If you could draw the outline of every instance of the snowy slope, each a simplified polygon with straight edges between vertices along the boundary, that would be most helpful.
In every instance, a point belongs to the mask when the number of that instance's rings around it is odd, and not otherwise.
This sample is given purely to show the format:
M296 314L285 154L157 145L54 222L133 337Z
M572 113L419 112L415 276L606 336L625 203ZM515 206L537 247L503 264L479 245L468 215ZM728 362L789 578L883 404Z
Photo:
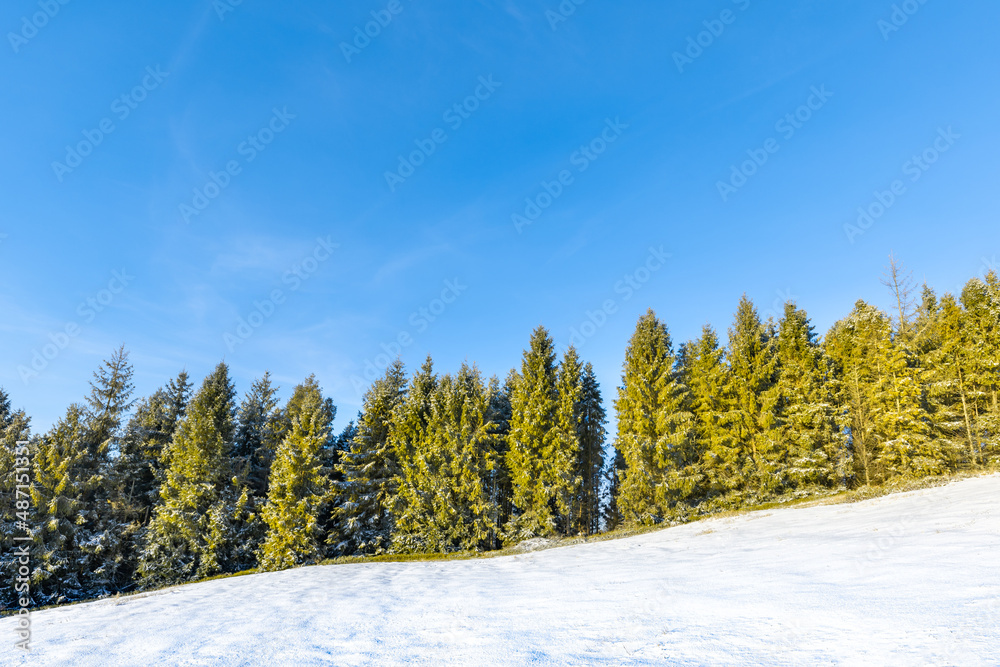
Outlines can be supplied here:
M1000 665L1000 475L854 504L785 509L695 523L635 537L486 560L404 564L388 563L310 567L184 586L136 598L109 600L34 613L31 657L13 650L13 619L0 619L0 665L579 665L747 664Z

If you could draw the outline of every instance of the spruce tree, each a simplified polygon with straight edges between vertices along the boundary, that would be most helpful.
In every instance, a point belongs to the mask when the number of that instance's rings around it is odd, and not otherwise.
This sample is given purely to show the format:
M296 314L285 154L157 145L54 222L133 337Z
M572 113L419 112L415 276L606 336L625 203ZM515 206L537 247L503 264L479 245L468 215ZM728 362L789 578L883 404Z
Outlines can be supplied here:
M731 400L726 421L732 436L732 442L738 452L731 478L733 494L743 502L759 501L781 491L784 482L782 473L785 465L786 447L782 437L780 407L780 390L778 386L778 359L774 337L769 329L760 319L756 308L745 294L741 299L729 337L727 353L731 381L729 393Z
M337 508L335 515L338 529L327 538L329 543L338 554L360 553L377 554L388 550L393 529L399 470L399 464L389 438L393 413L406 395L405 371L401 361L397 360L387 368L385 375L374 382L363 398L363 410L357 426L357 433L350 447L336 468L343 480L336 484Z
M439 459L442 453L435 450L437 444L431 432L432 401L438 388L439 380L433 369L432 358L428 356L422 366L411 378L405 398L392 415L389 439L399 468L396 504L393 510L396 517L392 542L394 551L409 553L431 552L439 548L439 540L429 535L429 529L434 519L434 495L443 485Z
M490 472L488 481L493 514L492 523L495 527L487 540L489 548L496 549L501 547L502 535L513 513L513 490L511 476L507 463L507 454L509 450L510 423L512 416L511 398L516 375L512 370L502 386L496 376L491 377L487 388L488 402L486 419L492 426L489 441L489 447L496 455L496 464Z
M557 430L559 402L556 357L553 340L547 330L540 326L532 333L529 348L523 352L521 371L514 381L511 396L511 418L506 459L512 482L514 512L507 528L506 543L516 543L532 537L553 535L560 529L561 517L568 515L569 507L564 503L578 484L574 473L578 451L561 451L560 447L569 446Z
M131 556L127 551L131 536L138 527L119 518L112 501L112 453L120 452L121 422L132 401L132 367L122 346L95 372L86 406L74 404L52 430L40 442L33 458L32 500L36 513L35 548L40 554L32 574L32 583L43 602L71 601L110 594L128 587L131 575Z
M120 452L114 463L113 479L115 504L122 517L143 526L149 522L164 470L163 463L164 450L169 444L178 425L183 418L190 395L190 383L186 372L182 371L176 378L150 396L138 402L120 443Z
M627 467L624 456L617 448L613 448L613 455L602 472L602 476L608 486L608 499L602 510L603 527L605 531L615 530L623 525L624 521L619 505L619 500L621 493L621 480Z
M728 428L731 381L718 336L711 326L705 325L699 338L684 345L679 355L680 372L688 391L688 407L693 417L694 454L698 457L701 480L694 497L712 506L727 504L732 489L738 487L737 462L739 451L734 442L732 433Z
M838 426L836 409L831 391L831 363L824 353L805 311L798 309L794 303L786 303L776 342L779 371L778 385L782 406L784 438L788 449L784 477L793 489L839 486L846 477L846 439Z
M437 507L438 523L447 530L448 546L445 550L483 550L491 547L491 541L498 529L492 488L493 472L503 462L494 435L497 425L490 420L490 393L477 368L463 363L456 376L446 376L439 387L432 422L436 440L442 444L448 443L448 455L444 460L450 484L445 487L451 497Z
M970 408L970 395L968 383L971 360L968 356L968 338L965 326L966 314L951 294L945 294L940 300L925 284L921 305L918 310L914 325L915 332L912 348L921 370L924 402L931 432L944 463L949 469L967 461L975 465L977 461L976 429Z
M600 519L601 505L600 496L602 473L604 466L604 447L606 439L606 415L599 386L592 364L588 361L583 368L577 412L578 420L578 439L580 444L579 471L581 482L577 505L578 529L588 534L597 533L600 529Z
M961 302L966 314L964 323L968 338L966 344L969 358L973 360L969 373L970 409L974 421L977 425L976 445L982 459L987 462L1000 460L1000 280L994 272L990 272L984 281L978 278L971 279L962 290Z
M558 459L555 468L565 472L565 478L558 491L556 502L561 511L557 519L559 533L570 534L581 530L583 512L580 501L582 489L582 449L580 440L581 420L582 377L583 367L575 348L570 346L566 351L558 368L556 385L557 405L555 432L557 444L553 452Z
M621 384L615 406L618 417L618 433L615 446L624 458L625 469L619 473L620 485L616 501L624 523L631 525L652 525L684 513L688 508L687 502L696 488L700 479L692 429L692 416L687 407L687 389L676 366L676 358L667 326L650 310L640 318L626 350Z
M248 499L245 487L241 489L230 457L235 439L235 393L226 363L220 363L206 379L191 401L186 414L165 453L166 468L159 501L150 524L138 571L145 586L177 583L226 571L235 571L249 564L237 541L236 526L243 518Z
M98 567L93 554L84 551L97 517L97 510L93 502L102 481L94 461L101 453L88 442L85 409L80 404L73 404L68 409L65 416L43 437L32 459L32 504L36 511L33 551L36 555L31 580L32 589L40 603L49 603L79 600L90 596L93 590L88 580L89 574Z
M878 484L893 476L933 474L942 471L942 456L930 435L929 418L923 403L919 369L915 365L912 355L894 341L891 322L885 314L860 300L851 315L834 325L827 337L826 347L838 370L838 397L845 412L858 484Z
M13 410L8 393L0 386L0 507L4 508L0 520L0 574L8 584L0 588L0 609L15 607L20 596L14 587L19 564L15 549L28 543L13 538L27 536L35 515L30 502L30 480L31 460L38 444L30 442L30 419L23 410ZM18 469L24 470L28 473L19 473ZM21 484L21 494L16 493ZM19 442L28 444L19 447Z
M234 463L245 478L252 495L257 498L267 497L269 475L271 463L289 425L288 420L278 408L277 387L272 384L269 372L265 372L262 377L254 381L237 411L237 426L233 455Z
M445 552L488 548L496 530L489 478L497 459L491 436L493 425L488 421L489 397L478 370L463 364L457 375L434 378L428 363L411 385L411 390L399 412L398 426L408 423L418 426L393 436L400 444L397 450L404 473L401 477L400 493L402 509L397 521L393 545L401 552ZM427 410L418 423L414 418L424 405ZM430 388L430 392L418 399L414 395Z
M266 538L260 548L259 562L262 569L278 570L304 563L317 562L323 555L323 535L320 521L324 506L329 500L331 487L322 459L322 450L328 444L333 413L323 395L313 376L297 387L288 410L291 427L279 446L271 466L267 500L262 512L267 528Z

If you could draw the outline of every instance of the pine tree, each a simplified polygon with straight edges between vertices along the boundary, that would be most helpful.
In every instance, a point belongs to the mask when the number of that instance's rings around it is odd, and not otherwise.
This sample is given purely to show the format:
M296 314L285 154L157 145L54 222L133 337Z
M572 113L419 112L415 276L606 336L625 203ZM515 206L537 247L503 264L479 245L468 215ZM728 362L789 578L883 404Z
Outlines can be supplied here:
M401 428L394 435L402 469L400 489L401 511L398 517L393 545L402 552L445 552L488 548L490 539L496 532L490 482L497 458L491 435L494 426L488 420L489 396L478 371L464 364L455 376L433 377L429 361L411 384L411 389L393 425Z
M265 372L263 377L254 381L237 411L237 425L233 456L237 469L246 479L251 495L258 498L263 498L267 496L270 467L279 445L282 441L289 424L278 408L277 387L272 384L269 372Z
M434 494L442 485L439 457L443 454L435 450L435 443L431 433L432 404L440 381L433 370L432 358L428 356L422 366L411 378L405 398L392 415L389 439L399 466L398 483L394 513L396 517L392 539L393 550L406 553L425 553L440 549L440 540L428 535L434 519Z
M343 479L337 485L337 530L327 538L337 554L347 554L357 552L373 554L383 553L389 548L393 527L399 469L399 464L389 438L392 415L405 396L406 390L405 370L401 362L397 359L365 394L363 411L358 423L357 432L349 451L344 453L341 463L336 467Z
M495 527L487 539L488 547L494 549L500 548L502 541L501 537L513 513L513 491L511 475L507 463L509 447L510 424L512 416L511 398L516 375L512 370L502 387L497 376L492 376L487 387L488 401L486 419L492 426L489 438L489 448L496 454L496 464L490 472L488 481L491 507L493 512L492 523Z
M925 285L922 299L914 324L915 333L911 346L918 359L923 387L923 400L931 432L947 468L955 468L964 460L976 464L976 442L970 410L968 379L971 364L967 354L968 339L964 325L966 315L952 295L947 294L939 301L933 291Z
M621 481L626 469L626 464L624 456L617 448L613 448L614 455L607 463L602 475L608 487L608 499L602 511L603 526L605 531L615 530L623 525L624 521L619 505L619 500L621 492Z
M687 409L687 389L676 367L676 358L667 326L650 310L640 318L626 351L622 380L615 406L618 417L618 433L615 447L624 457L625 469L620 474L620 487L617 498L617 507L627 525L652 525L684 513L688 508L687 502L700 480L692 435L692 415Z
M32 504L36 511L33 549L37 557L31 577L32 589L40 603L71 601L89 597L92 591L87 575L97 567L91 554L83 552L96 518L96 509L93 505L95 493L101 482L94 459L101 454L88 445L85 410L80 404L72 404L66 414L42 439L33 457Z
M41 440L33 460L32 499L36 512L35 548L41 553L32 575L32 584L43 602L69 601L105 595L127 588L131 575L131 558L126 549L136 526L120 520L112 503L112 454L120 450L121 420L132 403L132 370L127 353L122 346L95 372L87 407L76 404L70 406L64 418Z
M577 503L578 509L576 513L579 518L578 529L588 534L593 534L599 532L601 511L600 494L602 473L604 466L604 447L606 439L606 414L600 390L592 364L588 362L584 365L581 381L581 388L577 410L578 422L578 440L580 444L579 475L582 481Z
M893 476L933 474L942 471L942 457L930 435L929 419L922 400L922 386L911 354L893 340L892 326L887 315L860 300L851 315L836 324L827 337L826 348L838 367L839 400L844 408L858 482L866 485L880 483Z
M165 454L166 468L159 501L150 524L138 571L146 586L177 583L226 571L235 571L248 564L237 541L236 528L248 502L246 488L239 488L230 456L235 438L235 393L226 364L220 363L206 379L191 401L184 420L179 426Z
M782 472L785 462L785 444L782 439L780 407L780 390L778 386L778 360L774 337L761 320L753 303L744 295L741 299L729 337L727 355L731 377L729 414L726 421L739 455L735 462L738 468L734 472L734 493L744 502L762 500L780 491L784 482Z
M574 347L570 346L566 351L557 370L556 390L557 394L557 406L555 426L556 446L553 452L558 459L555 463L556 470L563 471L565 476L557 491L556 504L561 510L557 519L558 531L563 534L571 534L581 529L582 515L579 499L582 489L582 449L580 440L582 384L583 366Z
M323 536L320 520L325 504L329 501L331 486L322 462L322 450L328 444L333 414L314 377L310 376L304 384L297 386L288 410L291 427L279 446L271 468L267 501L262 513L267 526L267 533L259 554L260 567L269 570L279 570L303 563L317 562L323 555Z
M693 417L694 451L700 462L699 469L703 477L695 496L711 506L727 506L732 489L739 487L740 480L738 458L740 453L729 427L729 406L732 402L729 369L724 360L724 351L720 346L718 336L711 326L705 325L699 338L686 344L679 355L683 381L689 389L688 405Z
M786 303L776 342L779 371L778 387L781 399L785 442L788 448L784 475L789 485L796 489L837 486L846 478L846 439L838 426L836 410L831 391L831 363L824 353L805 311L799 309L792 303Z
M990 272L983 281L976 277L967 283L961 294L961 302L966 314L964 325L966 329L968 356L973 361L969 370L969 389L972 418L976 425L977 449L982 460L996 462L1000 457L1000 280L994 272Z
M506 543L516 543L532 537L554 535L559 529L561 520L569 511L566 501L578 484L575 474L577 451L560 451L568 443L559 437L557 426L559 403L556 357L553 340L545 327L538 327L532 334L529 349L524 351L521 370L513 384L511 399L511 418L506 459L512 482L514 511L507 528Z
M186 373L182 372L178 379L146 398L139 401L118 445L119 455L111 461L111 472L108 477L109 497L115 521L121 526L122 552L121 576L130 588L134 582L138 559L152 512L158 498L159 488L164 472L162 464L163 451L172 438L187 402L188 388Z
M164 450L169 444L178 425L183 418L187 403L190 398L190 386L187 373L183 370L176 378L150 396L138 402L120 443L120 453L115 461L112 479L114 487L113 497L116 509L124 520L144 526L148 523L157 497L164 470L163 463Z
M321 460L326 477L330 480L331 490L328 501L322 508L319 521L321 532L326 536L325 547L325 557L335 557L341 554L335 548L338 541L340 502L344 499L337 491L344 479L340 466L358 433L357 424L361 416L359 412L357 420L351 420L337 436L329 439L320 453Z
M26 536L26 529L16 522L23 520L17 516L33 519L29 490L24 487L30 483L31 460L37 445L30 442L30 419L23 410L13 410L7 391L0 387L0 505L3 509L0 528L0 574L8 584L0 588L0 610L16 606L20 595L14 588L19 564L14 550L27 542L16 542L14 538ZM30 471L22 477L19 469ZM22 493L18 495L18 485L22 486ZM19 447L18 442L29 443Z

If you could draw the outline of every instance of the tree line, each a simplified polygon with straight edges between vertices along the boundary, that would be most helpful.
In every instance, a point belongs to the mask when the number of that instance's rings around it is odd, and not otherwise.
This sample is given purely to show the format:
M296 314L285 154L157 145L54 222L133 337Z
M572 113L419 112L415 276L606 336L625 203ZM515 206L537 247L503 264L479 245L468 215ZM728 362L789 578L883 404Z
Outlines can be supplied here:
M617 432L608 444L604 402L593 368L571 347L560 355L545 327L534 330L520 363L502 382L465 363L455 373L439 373L430 357L410 375L398 359L367 389L359 416L338 434L332 429L337 409L312 375L295 387L284 406L267 372L239 400L226 363L220 363L196 389L185 371L148 397L135 399L129 354L122 346L94 372L90 393L44 434L32 434L28 416L0 388L0 492L5 510L0 565L11 582L19 565L11 554L15 538L26 525L32 538L31 600L36 605L73 601L252 569L277 570L338 556L494 550L536 537L557 537L690 520L698 515L894 480L996 466L1000 459L1000 281L995 273L969 281L958 296L921 288L893 261L885 278L896 307L891 315L862 300L820 340L806 312L789 302L780 318L763 320L750 298L741 298L725 344L708 324L696 339L675 346L667 326L651 309L641 317L627 346L616 398ZM30 502L15 495L22 467L29 466ZM0 606L15 606L13 585L0 588ZM27 440L29 457L18 456L15 444Z

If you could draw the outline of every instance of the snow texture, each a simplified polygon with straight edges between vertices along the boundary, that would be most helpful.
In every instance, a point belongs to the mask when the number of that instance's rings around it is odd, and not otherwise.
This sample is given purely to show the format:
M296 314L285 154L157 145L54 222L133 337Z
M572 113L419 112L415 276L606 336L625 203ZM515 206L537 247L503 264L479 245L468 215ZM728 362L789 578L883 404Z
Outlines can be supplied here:
M126 665L731 665L998 665L1000 655L1000 474L859 503L761 511L737 517L708 520L634 537L483 560L320 566L199 583L117 600L105 600L33 613L31 655L14 649L14 618L0 619L0 665Z

